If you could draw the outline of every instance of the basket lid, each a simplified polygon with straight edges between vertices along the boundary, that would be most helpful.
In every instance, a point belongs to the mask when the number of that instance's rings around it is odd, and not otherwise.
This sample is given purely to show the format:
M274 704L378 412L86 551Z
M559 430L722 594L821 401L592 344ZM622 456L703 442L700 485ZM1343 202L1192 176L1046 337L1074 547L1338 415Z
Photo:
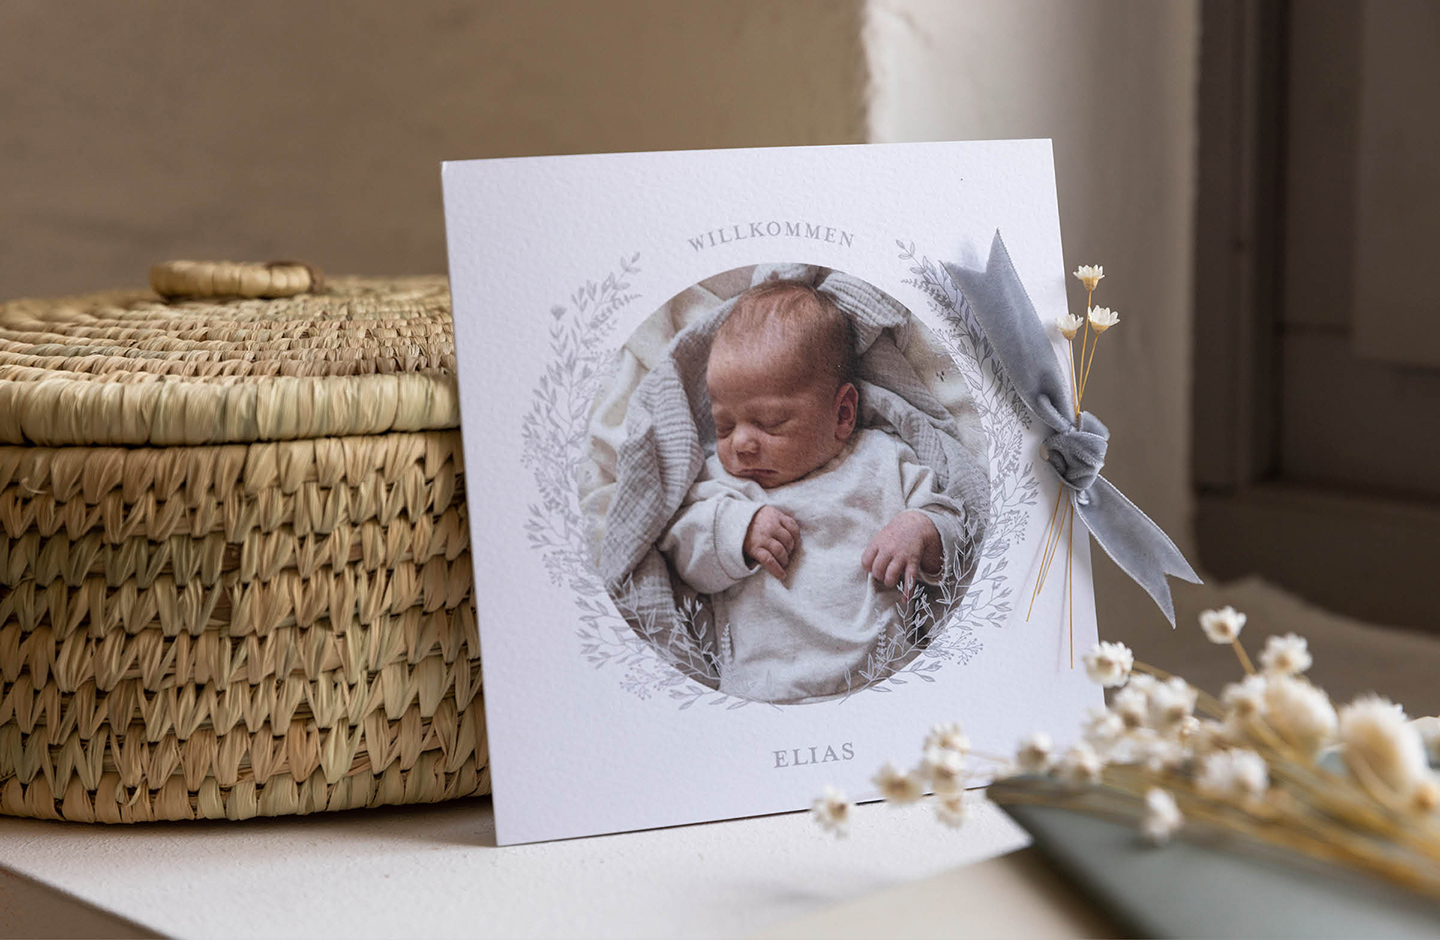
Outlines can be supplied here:
M379 279L346 277L330 279L320 291L272 299L195 296L167 303L151 291L112 291L67 298L23 299L0 304L0 443L47 445L190 445L287 440L459 427L459 415L449 291L444 276ZM318 274L304 288L318 288Z

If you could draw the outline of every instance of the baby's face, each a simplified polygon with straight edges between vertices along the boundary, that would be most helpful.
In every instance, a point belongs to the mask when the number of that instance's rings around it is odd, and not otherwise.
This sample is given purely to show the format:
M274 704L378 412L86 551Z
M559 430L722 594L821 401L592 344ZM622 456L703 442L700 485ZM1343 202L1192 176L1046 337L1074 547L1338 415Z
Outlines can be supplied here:
M712 348L708 369L708 388L716 430L718 455L723 467L734 476L753 480L768 489L797 480L839 455L854 428L856 392L848 383L839 388L804 366L803 351L786 348L779 343L741 349L720 337Z

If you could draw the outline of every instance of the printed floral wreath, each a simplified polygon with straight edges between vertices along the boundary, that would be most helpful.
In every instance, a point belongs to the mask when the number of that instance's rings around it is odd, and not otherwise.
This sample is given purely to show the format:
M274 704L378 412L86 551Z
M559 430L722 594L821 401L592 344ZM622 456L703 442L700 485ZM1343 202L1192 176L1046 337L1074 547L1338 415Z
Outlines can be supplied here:
M622 669L621 686L643 700L659 694L686 709L700 700L736 708L752 703L697 683L670 662L616 610L589 558L579 496L580 474L586 463L590 406L612 376L619 348L606 343L616 324L617 315L642 295L630 292L631 278L638 273L638 253L619 261L619 269L598 282L590 281L572 293L568 304L551 307L551 358L532 395L531 408L522 421L522 464L532 471L541 501L531 504L525 528L531 547L540 552L551 582L572 591L581 618L577 632L582 656L597 668ZM1006 585L1008 547L1024 539L1030 507L1038 501L1039 484L1023 454L1024 433L1032 420L967 306L947 274L927 258L915 255L915 244L897 241L901 260L909 263L912 277L902 282L924 292L945 326L936 333L970 389L990 447L991 516L965 592L923 649L894 673L866 687L884 693L914 677L929 683L947 662L969 663L983 648L976 626L1002 627L1012 609L1011 588Z

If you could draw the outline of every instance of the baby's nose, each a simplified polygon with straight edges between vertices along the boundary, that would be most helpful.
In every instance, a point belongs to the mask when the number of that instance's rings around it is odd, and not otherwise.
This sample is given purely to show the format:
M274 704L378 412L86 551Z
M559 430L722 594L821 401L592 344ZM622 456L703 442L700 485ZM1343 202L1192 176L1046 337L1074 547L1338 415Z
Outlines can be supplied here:
M734 446L737 452L752 454L758 452L759 446L758 437L750 429L739 428L734 433Z

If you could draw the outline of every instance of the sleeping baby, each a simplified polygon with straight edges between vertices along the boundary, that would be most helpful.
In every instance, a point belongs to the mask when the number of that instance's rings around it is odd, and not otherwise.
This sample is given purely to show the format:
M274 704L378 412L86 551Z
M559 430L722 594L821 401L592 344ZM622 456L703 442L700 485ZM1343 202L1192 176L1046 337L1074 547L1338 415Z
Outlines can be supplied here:
M861 688L885 651L904 638L902 604L917 580L935 584L943 569L942 539L929 514L960 514L956 503L938 492L934 474L905 443L889 433L859 427L854 348L848 320L827 297L801 282L773 281L743 293L714 338L708 362L708 388L716 434L716 449L658 543L682 579L696 590L710 595L720 638L720 690L727 693L770 702L800 702Z

